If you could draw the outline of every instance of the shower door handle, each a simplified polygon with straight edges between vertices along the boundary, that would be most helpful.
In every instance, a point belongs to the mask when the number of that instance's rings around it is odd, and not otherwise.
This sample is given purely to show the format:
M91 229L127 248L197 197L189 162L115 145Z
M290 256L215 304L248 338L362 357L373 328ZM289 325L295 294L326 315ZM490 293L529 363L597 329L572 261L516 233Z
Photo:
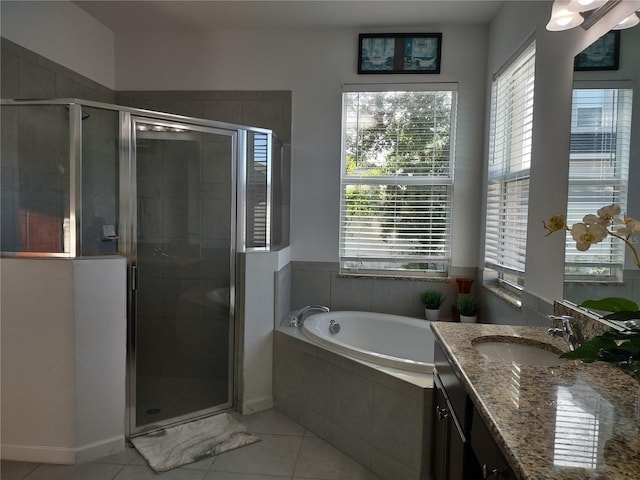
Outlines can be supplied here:
M132 265L131 270L131 290L136 292L137 288L137 267L136 265Z

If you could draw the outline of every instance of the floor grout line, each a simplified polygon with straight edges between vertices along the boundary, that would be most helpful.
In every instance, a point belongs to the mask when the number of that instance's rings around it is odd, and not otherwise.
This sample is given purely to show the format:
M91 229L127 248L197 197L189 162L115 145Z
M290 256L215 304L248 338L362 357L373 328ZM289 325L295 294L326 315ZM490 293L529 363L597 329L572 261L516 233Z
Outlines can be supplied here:
M298 464L303 446L304 440L306 436L307 429L305 428L301 437L300 446L299 444L298 450L291 475L291 480L293 480L295 476L295 474Z
M318 439L326 443L326 441L300 424L279 413L275 415L269 413L265 418L257 417L254 422L259 432L249 427L257 436L269 437L285 439L290 438L289 443L297 438L298 444L290 474L276 474L269 470L261 470L256 475L262 478L284 478L291 480L303 477L295 477L299 468L306 439ZM110 476L99 476L105 480L121 480L125 478L136 477L137 468L150 469L147 462L140 462L141 455L134 447L126 445L124 451L114 455L100 458L88 463L93 463L99 465L110 465L113 470ZM175 470L185 470L190 473L176 474L197 480L203 480L225 475L225 473L240 474L232 469L228 472L214 469L222 454L212 456L211 463L202 465L197 468L179 467ZM33 469L12 477L21 480L33 480L47 474L49 465L44 463L34 463ZM68 476L63 469L57 480L67 480L78 476L77 465L69 465ZM106 467L96 468L97 474L92 474L91 470L85 480L93 480L98 477L98 473L104 475ZM19 473L19 468L13 473ZM110 457L110 461L103 461ZM281 423L283 418L285 423ZM132 451L127 451L130 447Z

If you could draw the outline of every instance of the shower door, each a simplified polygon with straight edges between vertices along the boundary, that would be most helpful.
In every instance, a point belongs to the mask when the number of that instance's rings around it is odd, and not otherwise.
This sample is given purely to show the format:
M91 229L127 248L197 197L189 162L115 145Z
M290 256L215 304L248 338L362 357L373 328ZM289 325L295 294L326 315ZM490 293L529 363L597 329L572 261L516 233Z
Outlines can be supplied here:
M232 407L234 396L234 336L235 158L236 132L133 116L131 128L134 140L129 203L133 205L130 262L129 389L129 435L184 421Z

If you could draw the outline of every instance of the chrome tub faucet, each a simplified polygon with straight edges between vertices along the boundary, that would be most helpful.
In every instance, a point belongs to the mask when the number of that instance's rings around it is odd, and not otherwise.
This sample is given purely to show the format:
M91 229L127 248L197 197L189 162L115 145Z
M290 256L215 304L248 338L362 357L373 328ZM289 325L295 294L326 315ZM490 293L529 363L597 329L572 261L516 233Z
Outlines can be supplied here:
M306 314L313 311L320 312L329 312L330 310L328 307L320 305L309 305L293 311L288 314L287 317L289 326L296 327L301 326L304 320Z

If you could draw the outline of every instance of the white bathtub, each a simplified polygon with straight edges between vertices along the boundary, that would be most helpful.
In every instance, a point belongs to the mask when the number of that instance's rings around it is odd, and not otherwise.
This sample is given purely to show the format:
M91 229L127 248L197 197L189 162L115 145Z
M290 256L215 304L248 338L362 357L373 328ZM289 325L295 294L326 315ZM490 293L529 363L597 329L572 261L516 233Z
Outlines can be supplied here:
M331 350L377 364L414 372L431 373L433 369L433 357L434 339L428 321L415 318L386 314L357 311L332 311L327 313L320 313L309 316L303 322L302 331L311 340ZM330 334L329 325L332 319L341 326L339 333Z

